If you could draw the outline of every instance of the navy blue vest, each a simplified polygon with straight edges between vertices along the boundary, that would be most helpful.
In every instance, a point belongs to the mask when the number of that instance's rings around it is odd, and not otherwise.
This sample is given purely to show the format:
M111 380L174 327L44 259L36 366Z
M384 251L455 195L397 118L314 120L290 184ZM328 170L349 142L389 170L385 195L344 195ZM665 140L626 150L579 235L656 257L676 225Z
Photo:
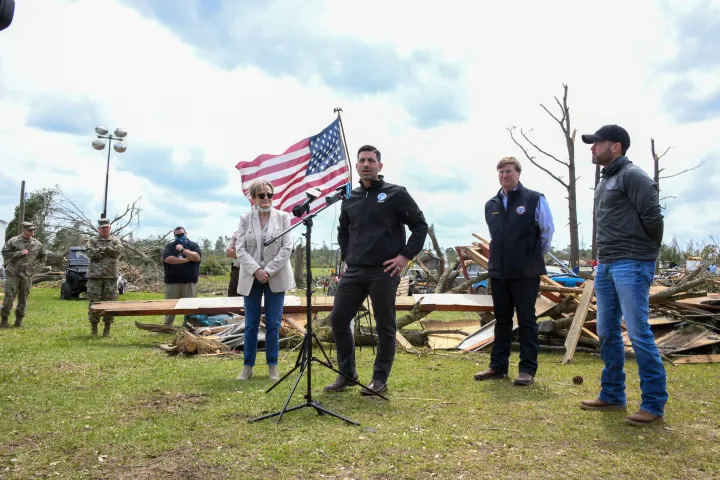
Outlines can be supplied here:
M541 193L524 188L520 182L516 190L509 192L507 210L503 205L502 197L500 192L485 204L485 217L491 235L489 269L489 277L504 279L518 279L534 277L546 274L544 259L541 249L540 229L535 219L536 211Z

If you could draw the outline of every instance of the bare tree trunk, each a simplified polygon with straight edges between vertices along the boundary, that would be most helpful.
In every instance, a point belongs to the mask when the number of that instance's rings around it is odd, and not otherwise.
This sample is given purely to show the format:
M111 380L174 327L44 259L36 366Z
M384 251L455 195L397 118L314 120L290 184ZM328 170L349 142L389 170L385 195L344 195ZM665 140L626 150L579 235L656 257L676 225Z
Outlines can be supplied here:
M295 251L294 260L294 269L293 269L295 280L296 285L300 286L305 284L305 277L304 270L305 266L304 255L304 247L302 242L300 242Z
M577 266L579 259L579 242L577 212L577 201L575 159L575 150L574 146L576 131L571 129L569 106L567 100L568 86L563 84L564 92L562 102L556 97L554 97L562 115L559 117L550 112L548 108L541 104L540 105L559 125L564 135L568 156L566 162L541 148L530 139L521 128L520 132L523 138L534 148L543 155L567 168L569 177L567 181L563 180L562 176L558 175L539 163L535 157L531 156L527 148L518 142L513 135L513 131L516 127L508 128L512 140L520 148L531 163L543 171L559 183L567 190L568 208L569 216L568 221L570 232L570 261L571 267Z
M660 187L660 182L659 184L660 177L660 173L659 162L660 158L657 154L655 150L655 143L653 138L650 139L651 147L651 153L653 158L654 168L654 174L653 179L656 185L659 197Z

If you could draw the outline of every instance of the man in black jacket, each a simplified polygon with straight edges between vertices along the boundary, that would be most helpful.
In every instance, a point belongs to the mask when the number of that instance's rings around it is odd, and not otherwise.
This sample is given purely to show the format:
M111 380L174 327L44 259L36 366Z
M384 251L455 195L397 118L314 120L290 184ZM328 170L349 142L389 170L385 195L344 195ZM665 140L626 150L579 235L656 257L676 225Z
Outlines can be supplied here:
M581 409L601 411L626 410L625 375L624 366L625 354L622 327L623 320L635 354L640 379L641 403L639 411L626 417L626 422L639 427L663 422L665 405L668 398L665 370L648 320L649 306L649 290L654 278L655 264L662 242L664 223L658 198L657 185L643 170L633 164L625 155L630 145L630 137L626 130L617 125L606 125L593 134L582 135L583 142L591 145L593 164L602 165L601 180L595 190L595 210L597 222L596 242L599 262L596 273L595 288L597 303L597 332L600 339L601 355L605 365L601 375L601 391L596 399L581 401Z
M377 327L378 345L372 380L368 387L375 392L382 393L387 390L387 381L394 360L396 339L395 302L400 273L410 260L419 253L425 243L428 227L422 212L405 188L385 182L379 173L382 169L381 154L375 147L368 145L359 148L356 169L361 178L361 186L353 190L351 196L343 201L338 228L338 241L347 269L340 279L331 316L333 334L337 349L338 367L341 374L334 383L325 387L326 391L342 391L355 383L351 379L358 380L358 375L355 368L354 340L350 325L366 297L370 296ZM409 227L411 234L407 244L404 224ZM363 389L360 394L373 395L370 391Z
M513 382L517 385L524 386L532 384L538 367L537 359L539 350L538 331L535 313L535 304L539 289L540 276L546 274L544 256L550 249L554 226L549 206L541 193L525 188L519 181L521 166L518 160L513 157L504 157L497 165L498 177L502 187L496 196L490 199L485 206L485 216L491 236L489 267L489 273L496 321L495 330L495 339L493 343L489 368L475 375L475 379L479 381L506 378L508 372L514 312L517 312L520 346L519 374Z

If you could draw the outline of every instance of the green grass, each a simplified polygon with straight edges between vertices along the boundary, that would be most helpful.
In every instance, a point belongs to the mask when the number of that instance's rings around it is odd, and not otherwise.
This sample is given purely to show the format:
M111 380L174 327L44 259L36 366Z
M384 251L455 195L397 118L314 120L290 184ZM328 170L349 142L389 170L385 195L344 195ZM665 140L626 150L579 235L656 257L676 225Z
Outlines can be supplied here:
M41 477L110 479L221 478L467 478L711 478L720 476L720 368L716 365L668 366L670 398L666 428L639 429L622 423L622 413L583 412L578 407L579 400L596 396L602 362L594 356L577 353L573 365L560 366L561 354L542 353L536 385L525 388L515 387L508 381L474 382L471 375L488 364L487 354L428 353L421 355L398 353L389 383L389 402L359 396L357 387L340 394L324 394L321 387L335 379L332 371L313 366L313 396L326 407L362 423L358 428L305 409L287 414L279 425L269 421L249 425L247 419L281 408L293 382L286 381L269 394L263 353L258 354L257 378L242 384L234 379L242 367L241 357L171 357L155 347L171 338L135 329L133 321L161 322L161 317L119 317L110 338L89 338L86 301L60 301L57 289L35 288L31 295L24 329L0 330L0 479ZM370 381L373 357L370 347L357 352L360 380ZM639 404L639 387L635 363L628 363L629 402L633 409ZM293 366L297 354L282 351L280 368L283 373ZM124 300L161 298L156 294L131 293L120 297ZM306 383L305 377L290 405L301 403ZM576 374L585 377L582 385L571 384Z

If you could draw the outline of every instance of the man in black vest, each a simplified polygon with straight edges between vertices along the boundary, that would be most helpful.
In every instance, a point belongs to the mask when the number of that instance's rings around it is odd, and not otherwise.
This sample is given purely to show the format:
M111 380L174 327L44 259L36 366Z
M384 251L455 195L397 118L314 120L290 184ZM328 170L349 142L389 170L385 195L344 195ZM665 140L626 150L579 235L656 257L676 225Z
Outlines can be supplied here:
M554 231L552 216L547 202L542 194L526 188L519 182L521 166L518 160L513 157L505 157L498 163L497 168L501 190L485 204L485 216L491 236L489 266L489 271L496 323L489 368L476 374L474 378L479 381L506 378L508 371L514 310L517 312L520 343L520 356L519 373L513 384L524 386L532 384L538 367L538 330L535 313L535 304L539 289L540 276L546 274L544 255L549 251Z

